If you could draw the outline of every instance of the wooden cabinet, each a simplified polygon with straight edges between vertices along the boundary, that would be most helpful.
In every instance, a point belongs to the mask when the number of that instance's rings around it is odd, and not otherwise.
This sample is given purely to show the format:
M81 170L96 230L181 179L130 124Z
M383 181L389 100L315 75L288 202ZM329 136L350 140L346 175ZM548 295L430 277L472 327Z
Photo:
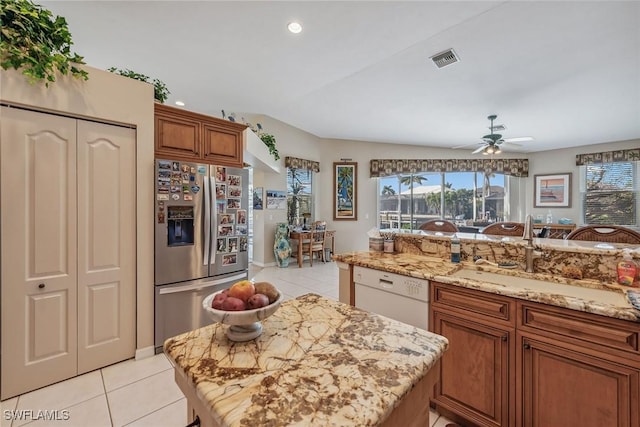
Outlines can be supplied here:
M441 378L436 386L433 401L439 411L455 420L480 426L597 426L640 427L640 323L626 321L563 308L509 298L480 291L432 282L430 326L432 331L448 338L450 345L441 362Z
M583 427L610 426L621 427L636 427L640 425L640 358L638 338L640 331L640 324L528 302L518 302L518 320L517 385L518 397L517 414L518 426L550 426L575 425Z
M156 103L155 108L155 158L182 159L202 163L214 164L235 167L243 167L243 154L245 125L224 120Z
M135 231L136 193L136 135L133 129L14 108L2 107L0 169L2 217L1 226L1 320L0 349L2 371L0 397L4 399L130 358L134 355L136 315Z
M513 371L514 367L515 303L507 298L452 286L431 281L432 310L429 323L432 331L449 338L449 347L441 359L440 378L434 390L434 401L438 410L450 416L457 415L479 426L513 426L514 415L510 404L514 391Z

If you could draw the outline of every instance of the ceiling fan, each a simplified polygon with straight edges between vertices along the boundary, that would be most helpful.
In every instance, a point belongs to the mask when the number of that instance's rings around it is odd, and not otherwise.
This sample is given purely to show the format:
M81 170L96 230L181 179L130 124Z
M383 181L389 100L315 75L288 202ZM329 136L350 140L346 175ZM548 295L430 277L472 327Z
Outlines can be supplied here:
M494 128L498 127L494 125L494 121L497 117L497 115L491 115L486 118L491 122L489 129L490 129L491 133L483 136L482 139L481 146L474 150L471 154L476 154L481 152L485 155L498 154L502 152L501 145L505 143L505 146L519 147L522 145L509 142L512 141L524 141L531 140L534 138L528 137L502 139L502 134L494 133ZM461 146L453 147L453 149L468 147L471 145L469 144Z

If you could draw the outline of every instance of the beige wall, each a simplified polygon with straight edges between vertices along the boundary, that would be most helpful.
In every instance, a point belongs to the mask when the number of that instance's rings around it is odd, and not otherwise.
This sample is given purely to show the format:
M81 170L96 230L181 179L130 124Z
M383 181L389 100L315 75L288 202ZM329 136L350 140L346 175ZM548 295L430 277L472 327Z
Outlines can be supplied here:
M89 81L83 81L67 76L61 76L47 88L42 84L29 85L22 75L15 71L0 71L0 99L5 103L23 106L42 111L61 112L71 116L135 126L137 135L137 180L136 184L137 200L136 262L137 276L137 352L153 354L154 337L153 246L153 215L154 121L153 86L91 67L84 66L89 73Z

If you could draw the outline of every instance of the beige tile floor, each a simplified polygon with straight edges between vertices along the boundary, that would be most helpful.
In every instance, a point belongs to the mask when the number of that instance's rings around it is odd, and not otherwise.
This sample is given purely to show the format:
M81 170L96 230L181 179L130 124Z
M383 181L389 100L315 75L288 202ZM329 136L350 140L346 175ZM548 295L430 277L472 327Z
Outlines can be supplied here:
M129 360L1 402L1 416L0 427L15 427L25 425L31 427L68 427L72 426L83 427L119 426L142 427L178 427L187 425L186 401L178 387L174 383L172 367L164 354L140 360ZM287 299L311 292L333 299L338 299L338 270L334 262L324 264L320 262L311 267L306 263L299 269L294 261L288 268L250 268L250 277L258 281L264 280L274 283L284 294ZM450 421L436 413L431 413L432 427L445 427ZM57 421L34 420L40 410L56 415ZM10 419L12 415L22 415L22 419Z

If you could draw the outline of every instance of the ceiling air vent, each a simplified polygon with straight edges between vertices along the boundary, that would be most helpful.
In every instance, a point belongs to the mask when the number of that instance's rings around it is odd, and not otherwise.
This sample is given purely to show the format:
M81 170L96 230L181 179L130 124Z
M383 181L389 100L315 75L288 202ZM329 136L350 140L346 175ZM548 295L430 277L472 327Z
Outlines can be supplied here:
M437 54L431 57L433 61L438 68L442 68L457 62L459 62L459 58L453 50L454 49L450 49L443 52Z

